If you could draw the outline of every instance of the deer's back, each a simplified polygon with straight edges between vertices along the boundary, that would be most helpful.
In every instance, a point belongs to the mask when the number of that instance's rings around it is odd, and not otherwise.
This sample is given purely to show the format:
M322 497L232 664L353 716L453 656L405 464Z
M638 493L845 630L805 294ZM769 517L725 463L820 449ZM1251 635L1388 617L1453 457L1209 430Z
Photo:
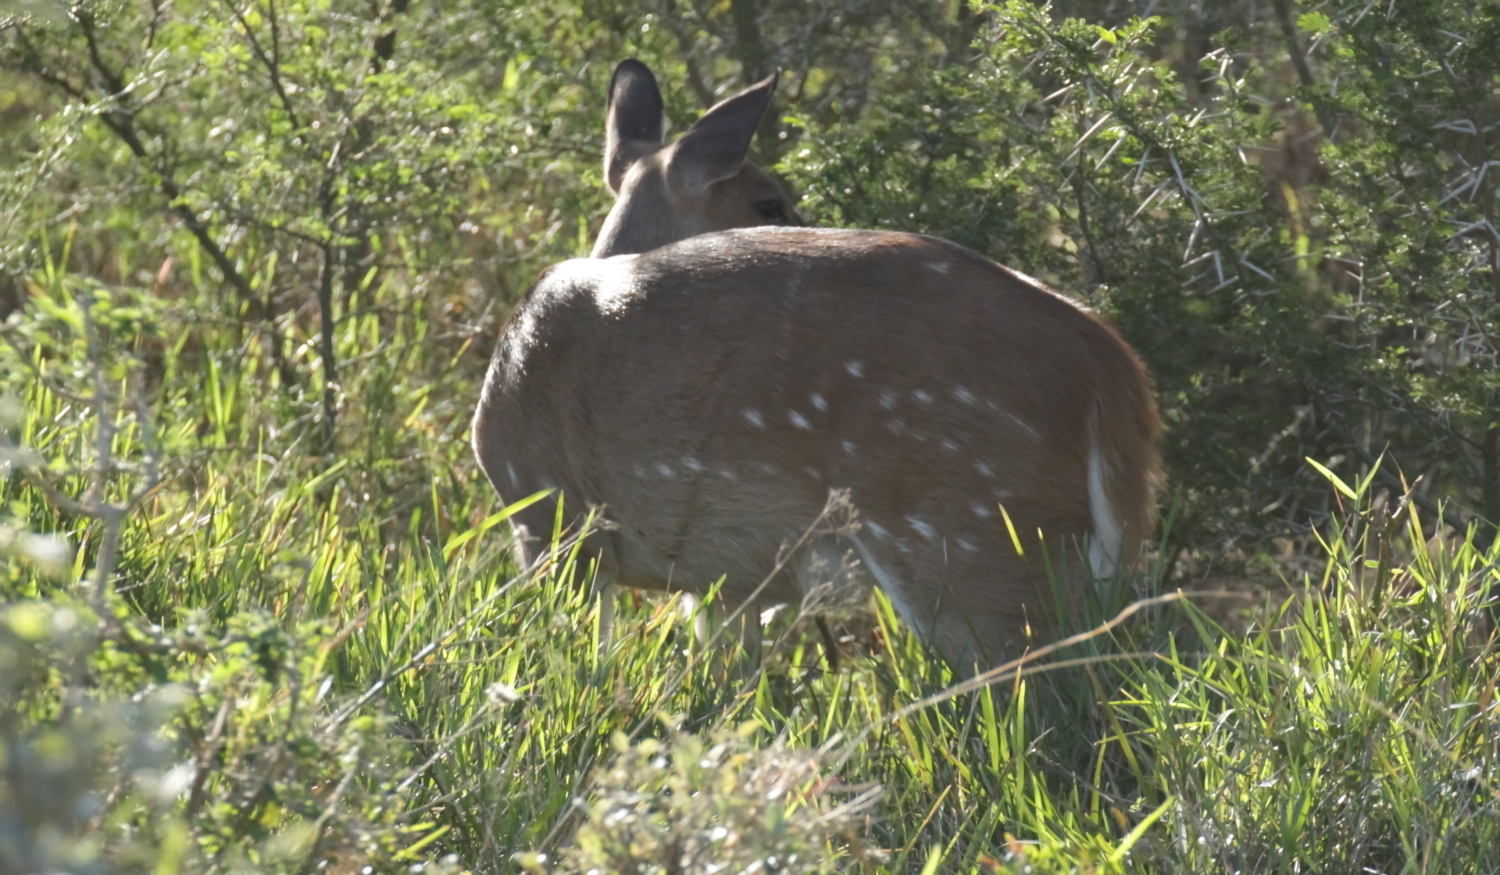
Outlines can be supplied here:
M832 488L848 488L870 532L898 553L925 548L977 553L1009 542L996 510L1003 504L1019 531L1077 536L1090 530L1088 435L1100 405L1125 396L1143 410L1151 409L1144 371L1113 331L1085 311L1027 279L955 244L910 234L791 228L758 228L700 236L639 255L565 262L542 276L508 322L492 364L476 421L475 443L487 475L509 501L546 487L562 488L572 509L600 503L614 522L621 584L660 587L673 575L706 584L726 572L754 587L785 539L811 522ZM1155 419L1129 424L1150 444Z

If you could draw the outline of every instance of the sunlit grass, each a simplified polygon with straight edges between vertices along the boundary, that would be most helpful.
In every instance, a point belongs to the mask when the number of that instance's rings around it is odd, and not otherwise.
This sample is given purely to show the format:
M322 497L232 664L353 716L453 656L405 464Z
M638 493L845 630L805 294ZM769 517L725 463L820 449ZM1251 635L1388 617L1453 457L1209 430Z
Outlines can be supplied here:
M1392 872L1500 871L1500 726L1493 624L1498 558L1449 533L1438 538L1410 504L1338 484L1347 512L1324 536L1324 573L1242 606L1230 632L1213 592L1152 606L986 690L911 708L957 680L878 601L879 646L830 673L817 640L789 613L770 629L766 670L737 681L733 645L704 653L674 599L623 599L614 640L602 650L587 569L566 538L525 574L509 561L504 517L469 457L464 433L476 364L455 356L439 381L413 386L421 308L391 308L380 328L388 353L344 369L348 432L337 458L307 456L297 427L274 428L263 374L184 336L231 329L180 323L164 308L151 331L119 329L130 294L117 294L113 317L98 313L114 434L112 488L127 492L155 453L163 480L129 515L109 601L91 605L86 586L104 532L96 521L59 513L41 492L14 475L3 485L11 519L32 531L64 535L79 551L71 573L52 579L19 560L6 563L0 637L5 705L0 723L0 860L16 871L45 864L83 871L300 871L325 859L335 871L390 870L428 859L436 870L506 871L578 854L577 835L597 844L627 833L601 825L631 779L670 816L660 781L720 781L732 803L738 766L766 762L745 752L691 775L645 767L631 744L662 743L662 755L729 733L754 748L814 756L817 774L776 817L827 812L860 797L859 810L794 839L807 870L905 871ZM8 382L20 412L11 434L62 492L76 496L87 484L97 410L66 398L94 392L72 280L54 274L37 282L40 304L9 337ZM1149 573L1093 598L1074 619L1085 630L1163 585ZM339 342L352 359L375 329L351 325ZM140 350L158 342L175 350L168 365L153 372ZM149 402L142 419L125 403L142 391ZM595 847L611 860L629 849ZM96 608L119 619L100 626Z

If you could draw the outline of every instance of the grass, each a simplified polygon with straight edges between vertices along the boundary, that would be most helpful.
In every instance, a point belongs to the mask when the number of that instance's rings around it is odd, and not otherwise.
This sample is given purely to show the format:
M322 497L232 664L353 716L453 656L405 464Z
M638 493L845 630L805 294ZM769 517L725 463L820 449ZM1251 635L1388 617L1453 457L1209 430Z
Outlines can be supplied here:
M1500 556L1434 530L1406 501L1335 482L1346 512L1325 530L1323 572L1230 612L1212 594L1151 606L988 693L937 696L955 681L879 602L880 647L828 673L816 639L791 617L772 630L786 640L753 681L724 682L734 654L691 647L691 624L669 599L622 602L617 642L601 654L586 572L564 538L537 569L520 573L506 555L504 515L467 453L466 427L492 324L459 325L410 290L373 289L370 308L340 321L338 452L314 454L322 386L281 386L243 327L175 298L94 283L55 268L33 278L31 305L6 326L2 369L11 398L5 493L11 531L0 594L0 872L147 872L622 871L745 871L991 872L1500 872L1500 651L1493 633ZM1159 570L1090 605L1080 629L1107 619L1134 596L1164 588ZM284 327L301 373L318 373L315 340L290 317ZM69 542L75 560L48 569L49 536ZM114 568L102 598L92 588L104 561ZM123 507L116 524L97 509Z

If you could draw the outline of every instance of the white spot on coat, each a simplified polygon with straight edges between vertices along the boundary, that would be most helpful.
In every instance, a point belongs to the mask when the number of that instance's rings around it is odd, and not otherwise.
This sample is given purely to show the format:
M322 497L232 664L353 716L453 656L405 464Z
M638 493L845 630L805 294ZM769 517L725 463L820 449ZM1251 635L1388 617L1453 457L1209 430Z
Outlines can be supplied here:
M889 411L895 408L897 400L895 393L887 391L881 393L879 397L880 406L884 409Z
M842 448L845 453L851 455L855 454L856 450L856 445L851 440L842 440Z
M806 467L804 470L810 478L816 481L821 480L821 474L817 469L810 467Z
M930 540L935 536L935 529L929 524L917 517L916 516L906 517L906 521L918 534L922 535L925 539Z
M906 424L902 418L891 419L887 424L886 428L894 434L899 435L906 431Z
M979 502L975 502L971 504L971 511L977 516L981 518L990 518L994 512L989 506Z
M844 366L846 370L852 377L859 378L863 378L864 366L862 362L856 360L846 361Z
M1007 413L1007 417L1016 425L1028 434L1034 440L1039 439L1040 435L1034 428L1023 420L1011 413Z
M753 409L747 409L743 411L743 416L749 424L756 428L761 429L765 428L764 418L760 412Z
M682 461L683 466L694 473L700 473L704 470L704 466L695 457L689 456L685 456Z
M962 386L956 386L952 391L953 397L957 400L967 405L972 405L976 403L977 399L975 395L969 390Z
M811 394L810 399L811 402L816 409L820 411L827 411L827 402L821 394L815 392Z
M657 472L661 474L661 476L671 478L674 474L673 469L665 463L657 463L656 468Z
M913 397L916 401L924 406L931 406L934 400L932 394L920 389L913 392Z
M962 538L957 539L957 543L965 552L972 553L977 552L977 547L971 542Z
M943 262L928 262L927 267L936 272L942 274L947 274L950 269L950 265Z
M889 531L878 523L871 521L865 521L865 526L878 538L883 540L889 538Z
M812 430L812 425L806 418L796 411L793 410L788 412L788 416L789 420L794 427L803 430Z
M975 463L976 470L984 477L991 478L994 476L994 471L991 465L987 461L981 460Z
M507 470L511 485L514 488L519 488L519 483L518 478L512 463L506 463Z
M954 454L957 452L958 448L957 444L950 439L944 439L941 443L942 448L949 454Z

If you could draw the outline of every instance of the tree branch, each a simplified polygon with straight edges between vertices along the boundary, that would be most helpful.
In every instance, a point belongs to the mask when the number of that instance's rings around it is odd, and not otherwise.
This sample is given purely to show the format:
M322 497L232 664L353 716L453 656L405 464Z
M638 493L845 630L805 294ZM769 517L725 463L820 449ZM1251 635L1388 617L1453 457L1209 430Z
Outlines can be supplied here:
M711 107L715 102L713 90L708 86L693 56L693 45L690 33L684 18L677 9L675 0L663 0L661 20L673 34L677 42L685 64L689 85L703 110Z
M381 72L394 55L394 51L397 34L396 28L392 27L377 38L374 43L372 65L374 72ZM397 15L403 14L408 10L409 0L391 0L389 6L379 12L376 21L381 24L386 24Z
M286 114L294 129L304 128L283 85L280 74L279 58L268 55L234 0L224 0L225 5L242 28L253 53L266 70L270 81ZM271 0L269 18L273 41L273 53L279 56L279 36L276 22L274 0Z
M1301 82L1314 104L1314 109L1325 135L1332 141L1335 133L1336 125L1330 114L1321 101L1315 99L1312 93L1316 83L1305 56L1298 42L1296 27L1292 19L1289 0L1272 0L1273 10L1287 45L1290 58Z

